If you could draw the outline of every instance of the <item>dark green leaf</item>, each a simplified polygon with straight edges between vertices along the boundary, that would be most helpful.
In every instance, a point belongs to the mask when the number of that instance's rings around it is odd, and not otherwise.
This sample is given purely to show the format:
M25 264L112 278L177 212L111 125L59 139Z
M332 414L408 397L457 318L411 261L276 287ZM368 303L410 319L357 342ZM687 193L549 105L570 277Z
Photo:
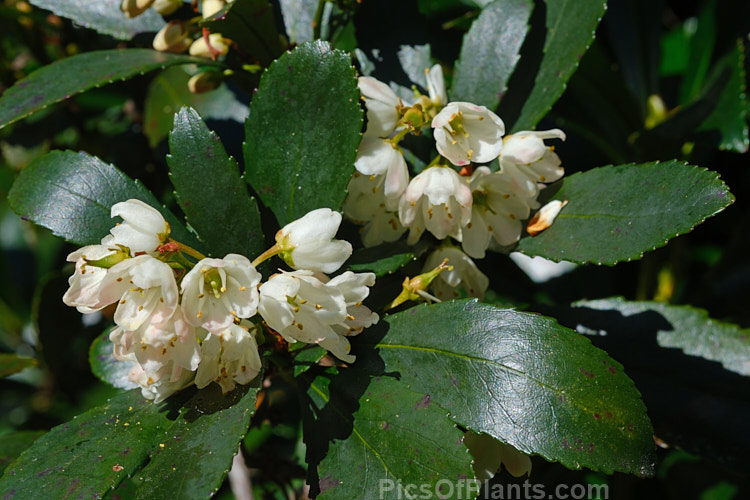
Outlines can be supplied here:
M29 164L20 174L11 188L8 198L12 209L24 218L49 229L55 234L70 242L83 245L97 244L117 222L110 217L110 209L113 204L133 198L141 200L159 210L169 223L174 237L187 244L194 242L194 238L177 219L174 215L158 203L154 196L138 181L134 181L113 166L83 152L77 153L70 151L52 151Z
M431 400L449 411L456 422L477 432L484 432L528 454L537 454L573 469L585 467L606 472L619 471L643 475L653 474L653 453L652 429L639 393L618 362L590 344L589 340L543 316L502 309L473 301L454 301L428 306L419 306L385 318L391 328L375 347L384 361L386 374L396 372L411 390L430 396Z
M0 483L0 496L5 497L45 499L77 498L98 498L147 463L137 476L137 498L206 498L218 490L240 442L246 431L255 405L256 388L241 387L224 398L216 383L201 391L190 391L173 397L163 405L144 400L138 391L123 392L105 405L91 410L66 423L54 428L34 443L7 469Z
M716 4L714 0L706 2L697 19L693 19L693 23L697 21L697 27L692 28L693 33L689 40L687 72L685 72L681 88L680 102L685 105L696 98L702 90L706 78L709 72L709 68L716 40Z
M263 75L257 93L251 102L250 115L246 123L246 141L244 145L246 179L258 194L262 202L272 210L281 226L316 208L327 207L338 210L346 194L346 186L354 170L354 161L361 136L362 115L354 69L347 54L332 49L324 42L305 43L277 60Z
M164 26L165 22L161 15L151 9L132 19L127 18L120 9L121 1L117 0L96 1L86 0L29 0L32 4L51 11L58 15L72 20L77 24L123 40L129 40L139 33L146 32L156 32Z
M655 302L630 302L620 298L613 298L591 301L580 301L573 306L601 310L615 310L627 317L649 311L657 312L665 318L672 328L660 328L657 333L657 341L661 347L678 348L688 354L719 362L727 369L745 375L750 375L750 331L728 323L724 323L710 318L706 311L688 306L676 306Z
M262 66L267 66L283 52L273 13L273 8L267 0L237 0L227 6L223 12L215 15L207 20L202 21L201 25L206 27L213 32L219 33L235 42L241 52L247 53L250 58L258 60Z
M117 388L129 390L139 387L138 385L130 381L129 376L130 371L137 363L134 361L119 361L114 358L113 353L113 344L109 339L110 329L96 338L92 343L89 352L89 361L93 374L101 380Z
M721 211L732 203L734 198L715 172L673 160L665 162L601 167L564 178L552 199L569 201L550 228L533 238L523 238L517 247L519 251L532 256L540 256L557 261L564 260L579 263L590 262L609 265L642 257L643 253L664 245L671 238L689 231L707 218Z
M379 498L403 498L398 484L427 485L436 497L438 492L457 498L445 489L461 487L467 492L468 482L472 478L471 457L462 442L463 434L439 406L432 404L429 394L410 392L404 383L385 377L369 379L365 374L346 369L331 378L332 369L314 378L310 370L302 377L309 399L309 415L304 419L303 429L307 447L308 477L313 495L319 487L321 494L319 498L375 498L375 492L381 492Z
M360 249L356 251L347 262L348 269L357 272L369 271L374 273L378 277L393 273L410 262L414 261L416 256L415 249L396 243L398 244L386 244L371 248Z
M0 474L6 469L11 462L15 459L26 449L31 446L35 440L45 433L45 431L20 431L0 436Z
M466 101L485 106L492 110L496 108L507 87L507 83L520 57L520 50L529 28L528 22L534 3L530 0L496 0L484 8L464 38L460 56L457 62L451 92L451 99L455 101Z
M319 4L318 0L280 0L279 3L287 35L290 43L294 43L299 44L313 40L313 25L316 12Z
M253 258L266 250L256 200L248 194L247 184L242 180L236 160L228 156L219 138L207 128L196 111L190 108L184 108L175 116L173 132L170 137L170 155L166 158L170 169L170 177L176 191L176 197L189 223L212 256L221 258L230 253L239 253Z
M198 94L192 93L187 86L190 76L182 66L167 69L154 78L149 87L144 106L144 120L143 129L152 147L157 146L161 140L167 137L173 126L174 116L182 106L189 106L195 109L203 119L228 120L242 123L246 119L249 109L246 103L238 101L237 97L223 84L214 91Z
M0 353L0 377L5 377L21 371L29 367L37 366L37 362L34 358L23 357L13 354Z
M398 58L402 68L411 81L427 90L427 81L425 75L425 70L432 67L431 49L429 44L412 46L408 45L402 45L398 52Z
M606 8L606 0L577 1L573 0L546 0L547 9L546 24L548 30L544 46L544 54L531 92L522 109L521 114L513 127L514 131L532 129L544 116L565 90L566 83L577 67L580 59L593 41L598 24Z
M195 63L207 64L206 60L180 55L165 53L147 49L127 49L88 52L54 62L37 70L4 92L0 100L0 128L25 117L48 106L91 88L122 80L160 68L178 64Z
M700 130L718 130L721 134L718 148L740 153L747 152L749 146L746 95L746 76L744 64L745 56L745 47L741 38L737 40L735 48L717 65L718 72L726 67L730 68L730 77L709 117L700 125Z

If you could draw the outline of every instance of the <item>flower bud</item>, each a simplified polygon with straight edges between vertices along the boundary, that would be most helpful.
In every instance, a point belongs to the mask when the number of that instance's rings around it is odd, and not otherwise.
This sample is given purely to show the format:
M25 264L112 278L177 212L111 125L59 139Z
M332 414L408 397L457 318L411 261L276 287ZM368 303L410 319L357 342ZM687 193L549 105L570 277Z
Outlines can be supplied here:
M222 73L217 71L205 71L192 76L189 80L187 85L190 91L195 94L200 94L214 90L222 83L223 79Z
M219 12L226 7L228 2L225 0L203 0L201 8L201 12L204 19L210 17Z
M187 50L191 45L193 41L187 35L187 31L184 24L180 21L175 20L168 23L158 32L153 41L153 46L155 50L166 52L181 53Z
M214 59L219 56L224 55L228 52L229 48L230 40L223 37L217 33L213 33L207 36L209 37L204 36L194 41L190 47L189 54L193 56Z
M328 273L335 272L352 253L352 245L346 241L333 239L341 222L341 215L327 208L322 208L311 211L301 218L290 223L276 233L275 239L280 250L279 255L293 269L303 269Z
M120 10L129 18L133 18L138 16L147 10L154 2L154 0L122 0Z
M155 0L153 4L153 9L160 14L165 16L171 14L184 4L183 0Z

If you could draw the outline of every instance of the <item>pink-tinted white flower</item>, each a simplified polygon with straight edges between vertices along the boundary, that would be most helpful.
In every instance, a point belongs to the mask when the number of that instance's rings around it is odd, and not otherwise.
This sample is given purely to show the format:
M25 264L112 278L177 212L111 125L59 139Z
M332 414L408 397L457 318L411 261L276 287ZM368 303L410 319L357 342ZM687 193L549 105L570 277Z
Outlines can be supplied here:
M517 190L514 179L504 173L498 172L493 173L486 167L480 167L475 170L470 179L469 185L472 191L473 201L471 219L463 229L462 247L467 254L475 258L483 258L493 239L501 247L511 245L518 241L523 228L522 221L528 218L531 208L536 208L535 194L531 196Z
M257 286L262 277L247 258L238 254L229 254L222 259L210 258L202 259L184 277L181 284L182 298L182 309L188 322L214 332L224 330L234 323L235 318L248 318L256 314L258 302Z
M109 304L102 304L99 297L99 290L108 270L98 266L89 264L89 262L116 256L119 252L117 248L106 244L85 246L69 254L67 258L67 262L75 262L76 268L74 274L68 279L69 287L63 297L63 301L67 306L76 307L80 313L91 313L104 307Z
M341 214L326 208L321 208L309 212L303 217L288 224L278 231L275 237L278 246L280 250L279 255L292 269L304 269L326 273L335 272L352 253L352 245L346 241L333 239L337 232L342 219Z
M425 169L410 182L399 203L399 215L402 225L410 229L407 242L414 245L426 228L431 233L440 240L450 236L461 240L461 227L468 223L471 216L472 196L466 179L451 168L438 166Z
M109 231L114 238L110 241L114 245L121 245L129 248L133 255L140 253L155 253L158 247L167 241L170 230L169 226L159 211L138 199L131 199L124 202L117 203L111 207L111 217L120 217L124 220Z
M565 135L559 128L546 131L522 131L505 137L503 141L503 147L499 157L501 169L505 174L513 178L521 192L530 195L534 195L538 192L537 183L541 182L546 183L553 182L561 178L564 173L560 159L551 147L545 146L544 139L558 138L565 141Z
M387 137L395 131L399 116L399 110L402 105L402 102L389 86L372 77L364 76L358 78L358 86L367 109L367 126L365 134L369 136L380 137Z
M399 199L406 189L409 181L409 175L408 168L401 151L386 139L365 136L360 144L355 162L355 167L358 172L367 175L383 176L383 194L387 209L393 211L397 209Z
M242 325L231 325L226 329L216 333L209 333L202 343L201 347L202 359L196 373L195 383L198 388L202 388L214 381L220 385L224 394L233 390L236 384L247 384L255 378L262 367L257 344L254 337L255 329L251 323L247 322Z
M451 102L442 109L434 118L431 124L438 151L452 163L458 166L467 165L471 162L481 163L490 161L497 157L503 146L502 137L505 132L504 123L496 114L484 107L465 102Z
M348 193L343 206L344 215L357 224L363 226L360 230L362 242L365 247L371 247L386 242L397 241L406 230L400 223L397 211L388 209L384 193L385 175L363 175L359 172L355 172L347 187Z
M434 296L441 300L450 300L462 297L461 290L463 290L466 296L482 299L489 285L489 278L479 270L473 260L460 250L450 246L441 246L429 255L425 262L423 273L434 269L447 259L449 268L442 271L431 283L431 289Z

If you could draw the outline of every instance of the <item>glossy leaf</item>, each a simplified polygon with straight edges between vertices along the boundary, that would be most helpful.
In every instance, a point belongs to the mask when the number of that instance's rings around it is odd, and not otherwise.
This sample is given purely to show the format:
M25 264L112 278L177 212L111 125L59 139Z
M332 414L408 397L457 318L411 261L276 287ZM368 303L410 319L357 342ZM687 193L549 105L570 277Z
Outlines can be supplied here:
M109 339L110 329L96 338L92 343L89 350L89 361L93 374L101 380L117 388L129 390L139 386L129 380L129 372L138 364L134 361L119 361L114 358L113 353L113 344Z
M678 348L690 355L720 362L727 369L745 375L750 375L750 330L742 329L735 325L715 320L709 317L706 311L688 306L675 306L657 302L633 302L618 298L576 302L573 306L605 311L614 309L627 317L651 311L661 314L668 323L657 331L657 341L660 346L668 348Z
M96 30L100 33L107 34L122 40L129 40L139 33L146 32L156 32L164 26L165 22L162 16L152 9L149 9L139 16L132 19L127 18L120 9L121 1L117 0L94 1L88 0L30 0L31 4L49 10L62 17L70 19L79 25Z
M313 40L313 29L314 19L319 3L317 0L280 0L279 3L287 35L289 42L299 44Z
M139 181L134 181L113 166L83 152L77 153L70 151L53 151L38 158L22 171L11 188L8 198L12 209L24 218L49 229L56 235L70 242L82 245L97 244L117 222L110 217L110 209L113 204L133 198L141 200L159 210L170 225L174 237L187 244L194 242L194 238L170 211L159 204L155 197Z
M313 495L319 489L321 493L318 498L368 498L381 491L380 498L404 498L399 485L428 484L432 492L448 494L449 485L455 489L461 482L466 489L468 479L473 478L471 463L472 459L462 441L463 434L448 416L446 411L430 401L430 395L408 391L406 384L387 377L369 379L366 374L345 369L331 377L332 369L313 378L312 370L301 376L307 389L309 413L302 423L307 448L308 478ZM473 494L478 490L475 484Z
M466 101L485 106L492 110L496 108L507 87L507 83L520 57L520 50L529 28L528 22L533 8L533 2L529 0L496 0L484 8L464 38L460 56L457 62L451 92L451 99L455 101Z
M403 70L409 78L410 81L420 86L424 89L427 89L427 81L425 75L425 70L432 67L431 48L429 44L412 46L408 45L402 45L398 52L398 58Z
M578 66L579 61L594 39L596 29L606 8L606 0L577 1L573 0L546 0L547 11L546 18L547 34L543 50L544 54L531 91L522 109L521 114L513 127L514 131L532 129L545 115L565 90L567 81Z
M564 178L552 199L569 201L557 217L552 226L534 238L522 238L517 249L527 255L544 257L556 261L565 260L578 263L590 262L609 265L642 257L643 253L665 245L669 239L689 231L707 218L721 211L732 203L734 198L715 172L673 160L665 162L601 167Z
M239 0L229 4L223 12L203 21L201 25L207 27L211 32L219 33L236 43L240 51L247 51L251 59L258 60L262 66L267 66L282 53L283 49L281 45L279 34L275 28L276 24L273 13L273 8L267 0Z
M15 459L26 449L32 445L35 440L45 433L45 431L18 431L0 436L0 475L4 471L11 462Z
M251 103L250 115L246 123L246 140L244 147L247 180L265 205L273 211L281 226L316 208L327 207L337 210L343 202L346 192L346 186L354 170L354 161L361 136L362 115L354 69L347 54L330 48L325 42L305 43L277 60L263 75L258 90Z
M157 69L178 64L196 63L211 64L204 60L182 55L171 54L147 49L124 49L95 51L69 57L52 63L39 69L23 79L17 82L0 96L0 128L21 119L50 105L92 88L126 79Z
M537 454L573 469L585 467L609 473L619 471L645 476L653 473L653 452L652 429L639 393L618 362L590 344L588 339L543 316L502 309L473 301L454 301L428 306L419 306L386 318L389 328L385 336L374 345L384 362L385 373L394 373L413 391L428 395L433 402L448 410L456 422L476 432L484 432L528 454Z
M144 106L144 119L143 130L149 140L151 146L156 147L162 139L166 138L172 129L174 121L174 115L184 106L189 106L195 109L204 120L225 120L243 123L249 113L249 108L247 104L238 100L237 96L224 85L210 92L195 94L190 91L187 84L191 76L181 67L173 67L165 70L155 77L149 86Z
M21 371L29 367L37 366L37 362L34 358L23 357L13 354L0 353L0 377L5 377Z
M98 498L138 471L136 498L172 497L177 498L205 498L216 492L221 484L239 444L247 429L255 404L256 389L239 388L225 398L215 383L202 391L179 394L163 404L155 404L142 398L139 391L123 392L105 405L91 410L66 423L56 427L40 438L7 469L0 483L0 496L42 499L81 498Z
M175 116L173 132L170 137L170 155L166 158L170 169L170 177L176 191L176 197L189 223L212 256L221 258L230 253L238 253L253 258L266 250L257 203L248 193L247 185L242 179L236 161L227 154L218 136L208 129L194 109L184 108Z

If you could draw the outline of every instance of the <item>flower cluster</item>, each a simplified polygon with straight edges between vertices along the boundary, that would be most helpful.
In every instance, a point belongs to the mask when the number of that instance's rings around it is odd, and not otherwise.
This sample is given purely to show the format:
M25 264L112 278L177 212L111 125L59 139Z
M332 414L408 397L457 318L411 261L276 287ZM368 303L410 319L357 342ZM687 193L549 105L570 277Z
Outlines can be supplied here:
M437 65L426 71L427 96L415 91L414 102L405 102L386 84L368 76L359 78L359 86L367 111L367 125L355 163L356 170L349 184L343 213L360 226L363 244L367 247L397 240L408 231L407 244L415 244L426 231L441 241L451 238L461 245L462 251L450 245L440 248L429 262L435 264L447 257L455 268L433 283L433 292L441 298L455 296L460 283L470 296L482 297L489 281L476 267L471 258L484 258L487 250L503 251L518 242L524 227L523 223L539 205L537 197L544 184L560 179L564 172L558 155L544 143L545 139L565 139L565 134L557 129L546 131L522 131L506 136L504 122L491 110L470 102L447 101L441 67ZM431 132L438 155L420 172L412 177L399 143L407 134L418 135ZM499 167L495 172L487 166L473 166L496 161ZM541 224L546 228L556 213Z
M198 25L200 20L213 17L234 0L202 0L200 4L200 16L185 20L177 19L170 20L155 36L152 44L154 49L159 51L177 53L188 52L190 55L214 60L228 52L232 42L218 33L212 33ZM173 13L184 4L184 0L122 0L121 7L122 12L129 18L135 17L152 8L161 15L167 16ZM193 75L188 82L189 89L194 93L200 93L215 89L222 81L222 73L215 70L206 70ZM193 7L197 9L197 2L193 2Z
M334 238L341 221L341 215L328 209L315 210L282 228L276 236L277 243L254 262L240 254L229 254L222 258L209 258L170 238L170 227L159 211L138 200L127 200L111 207L111 216L123 218L99 244L84 247L67 256L76 268L62 301L84 313L90 313L114 304L114 328L110 335L116 360L135 362L129 379L141 386L144 397L158 401L193 383L200 389L216 381L225 393L256 378L262 367L257 341L263 321L288 342L299 341L318 344L343 361L354 362L347 337L355 335L378 321L378 316L362 304L375 280L374 274L345 272L331 279L324 274L336 271L351 254L351 244ZM278 255L295 270L276 274L263 283L256 266L271 255Z

